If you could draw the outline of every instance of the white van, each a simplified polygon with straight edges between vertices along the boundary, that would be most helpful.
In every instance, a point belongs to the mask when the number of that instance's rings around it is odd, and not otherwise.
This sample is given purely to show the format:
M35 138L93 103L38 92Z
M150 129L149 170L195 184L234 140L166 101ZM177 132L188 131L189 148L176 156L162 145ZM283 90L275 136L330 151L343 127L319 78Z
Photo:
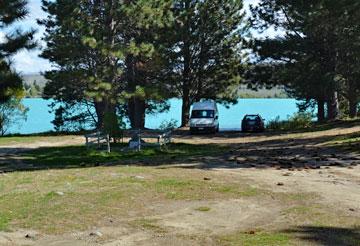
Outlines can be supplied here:
M211 100L205 100L203 101L197 102L193 104L191 113L190 122L190 131L191 133L200 132L210 132L214 133L219 131L219 114L217 106L215 101Z

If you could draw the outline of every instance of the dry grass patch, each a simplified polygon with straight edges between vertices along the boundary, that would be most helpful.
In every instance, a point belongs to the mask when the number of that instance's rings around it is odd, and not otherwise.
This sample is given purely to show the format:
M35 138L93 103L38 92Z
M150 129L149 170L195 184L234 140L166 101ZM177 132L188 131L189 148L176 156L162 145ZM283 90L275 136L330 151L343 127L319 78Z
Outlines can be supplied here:
M130 224L135 227L138 228L140 227L142 229L149 230L158 233L166 233L167 231L163 228L157 224L158 220L154 219L140 218L142 219L138 219L131 222Z
M210 207L202 206L203 207L199 207L194 210L202 212L207 212L211 210L211 208Z
M76 169L53 170L9 173L0 177L0 230L9 230L21 228L37 230L46 233L57 234L77 230L86 230L94 226L101 226L107 218L116 218L130 219L129 215L137 217L152 216L154 212L148 208L148 204L165 203L169 200L207 200L228 199L252 196L256 196L258 192L253 192L251 187L243 180L239 180L235 183L224 183L215 179L209 181L203 180L205 170L162 169L151 167L123 167L100 167Z

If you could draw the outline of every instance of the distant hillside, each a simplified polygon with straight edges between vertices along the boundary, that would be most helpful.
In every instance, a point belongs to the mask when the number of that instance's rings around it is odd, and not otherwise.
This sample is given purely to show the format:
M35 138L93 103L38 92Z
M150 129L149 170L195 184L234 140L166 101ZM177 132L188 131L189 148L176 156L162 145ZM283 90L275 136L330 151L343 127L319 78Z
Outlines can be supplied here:
M238 94L240 98L288 98L288 96L284 88L280 86L269 89L264 88L256 90L256 91L249 89L244 85L238 89Z
M46 83L46 79L42 75L38 74L30 74L28 75L23 75L22 77L24 81L24 87L26 91L26 97L29 98L37 98L42 97L43 90Z
M44 85L45 87L46 81L45 77L39 74L30 74L28 75L23 75L22 78L24 79L24 83L28 85L30 85L34 84L34 82L39 85L43 87Z
M270 89L259 89L256 91L249 89L244 85L237 89L238 90L238 94L240 98L288 98L288 96L285 91L282 87L277 87ZM23 77L25 85L25 88L27 92L27 97L41 97L42 92L44 87L46 83L46 79L42 75L38 74L31 74L27 75L24 75Z

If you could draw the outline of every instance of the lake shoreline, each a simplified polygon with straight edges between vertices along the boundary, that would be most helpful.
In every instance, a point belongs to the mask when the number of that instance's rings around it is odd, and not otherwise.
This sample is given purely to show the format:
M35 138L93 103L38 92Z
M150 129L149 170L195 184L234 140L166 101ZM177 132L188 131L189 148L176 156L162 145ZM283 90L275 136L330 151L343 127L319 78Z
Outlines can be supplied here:
M245 114L260 114L267 122L274 119L279 116L281 120L285 120L298 111L297 105L298 101L296 99L282 98L239 98L238 103L228 107L218 104L220 117L220 130L240 130L241 121ZM50 104L54 102L52 99L34 98L25 98L22 103L29 108L26 121L21 122L9 129L9 134L32 134L48 132L55 130L51 122L54 120L54 114L49 106ZM169 99L170 107L169 111L162 113L146 115L146 123L145 127L151 129L157 129L165 121L176 120L178 127L181 120L181 109L182 103L180 99ZM126 127L129 127L128 122Z

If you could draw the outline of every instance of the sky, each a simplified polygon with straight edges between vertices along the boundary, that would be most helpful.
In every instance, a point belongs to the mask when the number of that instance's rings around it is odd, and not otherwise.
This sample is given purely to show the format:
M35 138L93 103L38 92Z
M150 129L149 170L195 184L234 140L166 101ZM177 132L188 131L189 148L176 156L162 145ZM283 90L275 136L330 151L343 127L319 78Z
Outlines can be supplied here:
M21 51L12 57L11 61L14 69L23 75L28 74L35 74L43 72L51 69L51 64L45 59L43 59L38 56L41 51L41 47L44 47L45 43L41 42L41 38L44 32L44 28L38 25L36 21L38 19L42 19L46 17L46 13L42 11L41 6L41 0L29 0L29 4L28 6L29 10L29 14L25 20L16 24L12 28L19 27L24 30L28 30L32 28L37 30L35 38L40 43L40 47L34 50L29 51L25 50ZM256 4L261 0L244 0L244 5L248 7L250 3L251 4ZM3 37L4 33L0 32L0 41Z
M30 74L43 72L51 69L50 63L45 59L38 57L40 53L40 49L44 45L41 41L41 38L44 32L44 28L38 25L37 24L36 19L46 18L46 13L42 11L41 6L41 0L29 0L29 4L28 6L29 10L29 14L25 20L15 24L12 28L19 27L24 30L28 30L32 28L37 30L35 38L40 44L40 48L30 51L23 50L18 53L11 59L14 67L16 71L20 72L22 74Z

